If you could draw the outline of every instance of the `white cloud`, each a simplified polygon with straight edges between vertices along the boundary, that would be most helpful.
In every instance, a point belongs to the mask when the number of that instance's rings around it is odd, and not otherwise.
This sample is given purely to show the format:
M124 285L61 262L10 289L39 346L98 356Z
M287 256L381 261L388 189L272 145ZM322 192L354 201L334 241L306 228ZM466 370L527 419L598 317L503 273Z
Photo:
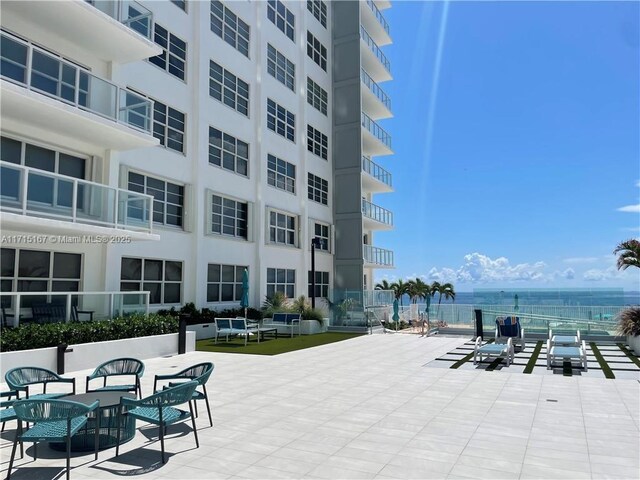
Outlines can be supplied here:
M564 263L575 264L592 263L597 261L599 259L596 257L573 257L571 258L562 259Z
M575 272L572 268L568 268L559 274L560 277L570 280L575 278Z
M640 213L640 204L637 204L633 205L629 205L618 208L617 211L623 212L636 213Z

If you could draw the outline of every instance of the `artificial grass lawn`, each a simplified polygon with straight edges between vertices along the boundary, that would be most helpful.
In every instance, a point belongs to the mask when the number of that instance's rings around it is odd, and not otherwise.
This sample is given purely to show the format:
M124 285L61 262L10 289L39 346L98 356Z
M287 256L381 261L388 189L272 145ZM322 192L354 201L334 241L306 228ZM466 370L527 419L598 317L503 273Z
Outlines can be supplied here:
M291 337L287 336L281 336L277 339L270 336L267 337L259 343L252 337L245 348L244 343L244 337L238 337L231 339L227 343L222 338L216 345L213 339L207 339L196 341L196 351L202 351L249 354L268 355L274 355L336 342L361 336L363 334L355 333L330 332L311 335L304 335Z

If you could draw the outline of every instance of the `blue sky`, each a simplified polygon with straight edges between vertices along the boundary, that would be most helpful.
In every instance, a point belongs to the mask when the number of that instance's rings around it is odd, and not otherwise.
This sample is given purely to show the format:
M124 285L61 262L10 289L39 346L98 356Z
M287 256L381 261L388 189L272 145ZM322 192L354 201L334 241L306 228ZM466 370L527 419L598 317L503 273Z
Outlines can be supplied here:
M395 231L375 233L375 245L395 250L396 270L377 270L376 280L422 276L427 280L451 280L459 291L469 291L476 287L619 287L640 291L638 271L617 272L612 251L620 241L640 236L640 35L639 30L640 4L636 2L395 2L385 13L394 43L384 49L391 63L394 80L381 85L392 99L394 118L380 122L392 136L395 156L375 159L393 173L395 193L376 196L377 203L394 211Z

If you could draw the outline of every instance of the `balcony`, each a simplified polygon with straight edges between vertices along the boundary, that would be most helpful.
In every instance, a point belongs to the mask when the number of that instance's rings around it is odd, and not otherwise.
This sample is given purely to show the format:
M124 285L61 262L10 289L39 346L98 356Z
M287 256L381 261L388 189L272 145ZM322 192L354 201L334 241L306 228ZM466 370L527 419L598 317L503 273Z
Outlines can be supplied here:
M119 150L153 146L159 144L151 132L153 106L150 100L96 76L76 65L5 32L1 32L1 90L3 129L19 131L51 143L60 143L60 136L103 148Z
M389 230L393 228L393 214L392 212L370 202L362 198L362 211L364 218L364 228L370 230Z
M374 268L394 268L394 251L363 244L363 255L365 267Z
M362 88L362 103L363 109L372 119L383 119L392 117L391 108L391 101L387 94L382 89L368 74L364 69L361 69L361 80L366 88Z
M382 155L389 155L393 153L391 146L391 136L366 114L362 111L361 116L361 124L363 128L363 154L367 156Z
M368 0L360 2L361 17L361 21L366 30L371 36L378 46L384 46L392 43L388 24L382 13L373 0Z
M0 218L3 230L11 230L44 234L126 235L133 240L159 240L159 236L153 233L152 210L154 197L142 194L4 161L0 161Z
M379 82L387 81L392 79L390 63L379 47L369 34L363 25L360 26L361 46L361 57L362 65L372 78L374 81Z
M377 193L387 193L393 191L392 182L392 176L390 173L367 157L363 156L362 159L362 170L364 174L362 178L363 189L368 192Z
M140 60L160 54L162 49L153 42L153 14L137 2L124 0L96 0L88 1L74 0L37 2L12 0L2 2L2 27L17 33L24 32L34 41L70 58L90 65L97 59L107 62L124 63Z
M391 1L389 0L374 0L375 5L381 10L383 10L387 9L391 7Z

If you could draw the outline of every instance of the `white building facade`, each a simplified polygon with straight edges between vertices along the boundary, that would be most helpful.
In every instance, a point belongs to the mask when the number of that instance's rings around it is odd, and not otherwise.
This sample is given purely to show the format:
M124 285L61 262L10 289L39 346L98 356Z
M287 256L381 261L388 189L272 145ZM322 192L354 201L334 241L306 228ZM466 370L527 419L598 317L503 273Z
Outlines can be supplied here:
M249 269L251 306L259 307L266 296L280 290L289 296L310 295L311 239L320 237L315 257L317 297L326 297L332 288L372 289L372 268L393 267L393 253L373 245L373 231L392 227L391 213L375 205L373 195L391 190L391 175L371 159L375 156L391 154L390 138L374 121L391 116L390 102L377 83L392 78L380 46L391 42L382 12L389 2L201 1L93 1L67 0L60 2L2 2L1 138L2 305L6 311L29 316L28 308L38 302L52 302L59 296L34 292L96 292L84 295L58 295L69 305L107 317L143 301L117 292L147 292L151 310L194 302L198 308L223 309L239 305L243 270ZM341 132L340 72L333 56L343 38L334 30L341 3L351 6L351 23L357 24L357 89L357 134L360 151L337 152L336 131ZM356 210L338 189L358 194ZM345 260L351 270L345 276L340 266ZM345 157L358 166L345 170Z

